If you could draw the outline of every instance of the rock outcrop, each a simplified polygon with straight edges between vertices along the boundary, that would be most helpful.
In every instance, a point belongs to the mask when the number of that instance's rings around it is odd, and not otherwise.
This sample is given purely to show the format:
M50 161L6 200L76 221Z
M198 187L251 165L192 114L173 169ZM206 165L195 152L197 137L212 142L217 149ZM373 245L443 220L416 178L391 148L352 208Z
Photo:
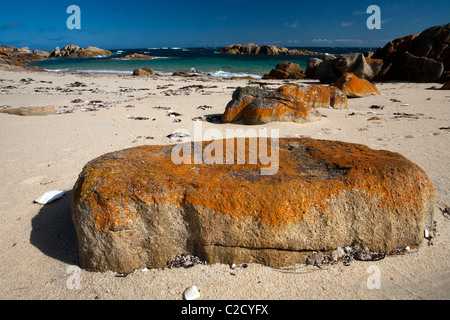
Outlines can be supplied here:
M291 85L286 85L279 88L275 91L285 95L294 96L298 98L308 105L317 108L328 108L330 107L336 109L348 109L349 107L347 96L344 92L333 86L317 85L301 86L290 84Z
M61 58L85 58L103 56L108 56L113 54L111 51L102 49L95 47L89 46L85 48L81 48L75 45L68 45L61 49L60 50L58 46L55 50L50 53L50 57Z
M347 97L352 98L361 98L373 95L380 95L378 89L371 83L367 80L358 78L357 76L352 73L344 73L333 85L338 88L344 92Z
M300 123L315 121L322 119L320 113L314 108L306 104L301 100L294 96L289 96L278 92L256 87L247 87L243 88L239 87L234 92L231 100L226 107L225 111L221 118L222 123L229 123L241 121L248 125L263 124L274 121L290 121Z
M343 54L338 57L331 55L327 55L323 60L315 58L311 58L308 62L307 69L305 73L308 78L317 79L322 83L327 84L333 83L345 73L353 73L360 78L368 80L373 80L379 73L383 66L383 60L379 59L373 59L366 57L361 53L353 53L349 54Z
M275 267L287 266L305 262L313 250L325 252L356 243L373 251L388 252L396 248L415 247L422 243L424 229L432 225L436 194L429 178L423 170L397 153L373 150L365 146L335 141L315 140L309 138L268 140L267 145L272 155L278 155L271 165L276 164L279 169L275 175L260 175L260 169L267 165L259 161L249 164L258 142L253 138L186 144L175 146L143 146L107 154L87 163L74 186L72 216L77 235L80 267L91 271L127 273L142 268L162 268L179 254L192 254L209 263L258 263ZM189 151L197 149L204 159L202 164L175 164L171 157L182 150ZM244 154L248 164L237 164L238 154L234 153L234 163L222 164L213 161L225 160L225 146L231 144L231 150L238 145L238 140L245 146ZM186 156L191 159L196 153Z
M322 60L315 58L311 58L306 69L306 77L313 79L318 79L322 83L330 84L334 82L344 73L354 73L357 77L371 81L399 80L419 82L445 82L450 70L450 24L425 29L421 34L414 34L393 40L372 54L367 53L367 58L361 53L344 54L339 57L328 55Z
M342 72L335 67L333 62L337 59L335 56L331 55L326 55L322 62L315 67L315 70L313 78L316 79L321 80L319 81L323 84L330 84L334 82L340 77L341 73Z
M370 80L374 79L381 69L383 65L383 60L379 59L373 59L365 57L362 53L354 53L350 54L343 54L339 57L332 61L335 68L339 70L342 74L347 73L353 73L359 78L363 79Z
M139 68L134 70L133 73L134 76L149 76L154 75L154 70L151 68Z
M227 54L253 54L276 55L321 55L324 53L320 53L307 50L295 49L289 49L285 47L280 47L272 45L264 45L260 47L253 43L243 44L245 45L237 44L233 44L221 49L220 53Z
M134 54L127 55L123 57L119 58L122 60L151 60L155 57L151 56L149 56L144 54L132 53Z
M441 69L444 71L450 71L450 24L428 28L419 34L414 34L391 41L383 47L378 49L373 57L384 61L383 67L378 78L381 80L405 80L421 82L435 82L441 78L437 75ZM428 72L423 77L420 73L426 70L426 66L430 66L434 71ZM408 71L405 67L406 61L414 64L409 66L414 69ZM414 66L417 63L421 65L418 67Z
M301 69L299 64L294 63L290 62L282 62L277 65L275 69L272 69L270 73L268 75L264 75L262 79L304 79L305 77L305 71Z
M33 61L39 61L44 59L49 56L49 52L38 50L31 51L29 48L25 47L21 48L17 48L12 46L0 46L0 65L20 66L24 66L26 62Z
M393 59L389 63L388 71L385 76L385 79L419 82L438 82L442 75L444 70L444 64L435 60L423 57L418 57L405 51L406 52L397 53Z

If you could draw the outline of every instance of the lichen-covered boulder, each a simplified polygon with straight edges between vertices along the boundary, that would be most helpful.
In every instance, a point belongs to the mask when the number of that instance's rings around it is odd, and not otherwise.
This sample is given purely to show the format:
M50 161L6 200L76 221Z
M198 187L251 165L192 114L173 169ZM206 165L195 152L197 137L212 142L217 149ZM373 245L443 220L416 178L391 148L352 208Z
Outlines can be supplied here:
M237 122L243 120L244 123L249 125L264 124L273 121L288 121L301 123L321 120L321 114L314 108L306 104L301 100L294 96L285 95L278 92L257 87L248 87L242 88L240 87L236 89L221 118L222 123L228 123Z
M297 97L308 105L317 108L327 108L331 107L335 109L349 109L348 101L347 97L344 92L333 86L317 85L301 86L290 84L291 85L286 85L279 88L276 91L283 94Z
M74 186L72 213L78 239L80 267L94 271L130 272L138 268L162 268L178 254L193 254L210 263L258 263L277 267L304 263L312 250L326 251L357 243L372 250L387 252L400 247L419 245L423 238L423 229L431 227L436 194L430 180L424 171L397 153L373 150L365 146L334 141L313 140L308 138L271 140L266 141L271 161L270 165L262 155L255 156L256 138L221 140L174 146L143 146L107 154L87 163ZM197 154L188 152L186 159L200 155L203 161L196 165L189 161L179 164L172 157L182 150L197 150ZM260 169L269 166L278 166L276 174L262 175ZM237 162L240 150L245 155L246 163ZM225 162L225 156L230 149L236 152L226 160L235 160ZM246 147L244 151L238 148L239 143Z
M380 95L378 90L372 83L365 79L361 79L352 73L344 73L333 85L338 88L344 92L349 98L358 98L367 97L373 95Z

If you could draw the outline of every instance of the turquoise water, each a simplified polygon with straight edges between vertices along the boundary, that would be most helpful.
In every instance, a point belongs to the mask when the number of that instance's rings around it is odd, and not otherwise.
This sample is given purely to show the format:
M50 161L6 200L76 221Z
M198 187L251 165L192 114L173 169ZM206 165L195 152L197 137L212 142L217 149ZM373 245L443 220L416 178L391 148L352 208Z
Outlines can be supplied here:
M308 61L312 57L322 57L320 56L279 56L257 55L235 55L219 54L221 48L149 48L145 49L120 49L110 50L115 54L108 57L82 58L62 58L39 61L30 63L32 65L39 66L49 71L68 72L104 73L117 74L132 74L134 69L139 68L150 67L157 73L165 75L175 72L185 72L226 78L234 76L249 76L260 77L270 72L279 62L288 61L300 64L301 68L305 69ZM371 50L371 48L300 48L313 51L338 55L342 53L363 52ZM151 60L120 60L119 58L132 53L139 53L156 57Z

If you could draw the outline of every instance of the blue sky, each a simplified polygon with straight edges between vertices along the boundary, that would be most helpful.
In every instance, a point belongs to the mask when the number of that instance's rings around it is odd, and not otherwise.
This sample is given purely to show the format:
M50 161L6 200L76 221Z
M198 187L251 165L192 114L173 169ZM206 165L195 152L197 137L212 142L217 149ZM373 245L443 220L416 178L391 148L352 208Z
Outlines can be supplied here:
M52 49L57 46L63 47L68 44L75 44L84 47L90 45L109 49L159 47L163 46L196 47L224 46L233 43L245 43L270 44L295 47L320 46L378 47L393 39L414 33L419 33L428 27L450 23L450 1L446 0L434 1L389 1L385 0L357 1L345 1L327 0L313 1L293 0L289 1L245 0L198 1L178 0L105 1L101 0L39 1L22 0L2 2L0 14L0 45L27 46L33 49ZM381 30L369 30L366 26L366 22L370 15L366 13L367 6L377 4L381 9ZM69 30L65 24L69 16L66 12L69 5L78 5L81 10L81 30Z

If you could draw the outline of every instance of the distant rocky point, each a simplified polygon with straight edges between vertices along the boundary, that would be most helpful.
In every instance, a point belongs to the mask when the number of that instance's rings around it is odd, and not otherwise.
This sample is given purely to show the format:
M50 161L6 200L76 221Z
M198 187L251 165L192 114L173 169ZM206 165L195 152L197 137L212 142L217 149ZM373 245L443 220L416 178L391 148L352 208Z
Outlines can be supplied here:
M122 60L150 60L154 58L153 56L150 56L143 54L134 53L120 58Z
M61 49L58 47L51 51L39 50L30 50L28 47L18 48L11 46L0 46L0 66L6 70L14 70L18 67L24 67L27 61L37 61L52 58L85 58L103 56L108 56L114 54L110 51L90 46L83 48L73 45L68 45ZM36 70L42 69L35 67L27 67Z
M63 57L68 58L85 58L101 56L108 56L113 54L111 51L89 46L85 48L82 48L75 45L68 45L61 49L57 47L50 53L49 57L54 57L59 58Z
M260 47L253 43L249 43L244 45L238 44L233 44L226 47L221 50L220 53L231 54L254 54L277 55L323 55L323 53L314 52L307 50L293 49L289 49L285 47L280 47L272 45L264 45Z

